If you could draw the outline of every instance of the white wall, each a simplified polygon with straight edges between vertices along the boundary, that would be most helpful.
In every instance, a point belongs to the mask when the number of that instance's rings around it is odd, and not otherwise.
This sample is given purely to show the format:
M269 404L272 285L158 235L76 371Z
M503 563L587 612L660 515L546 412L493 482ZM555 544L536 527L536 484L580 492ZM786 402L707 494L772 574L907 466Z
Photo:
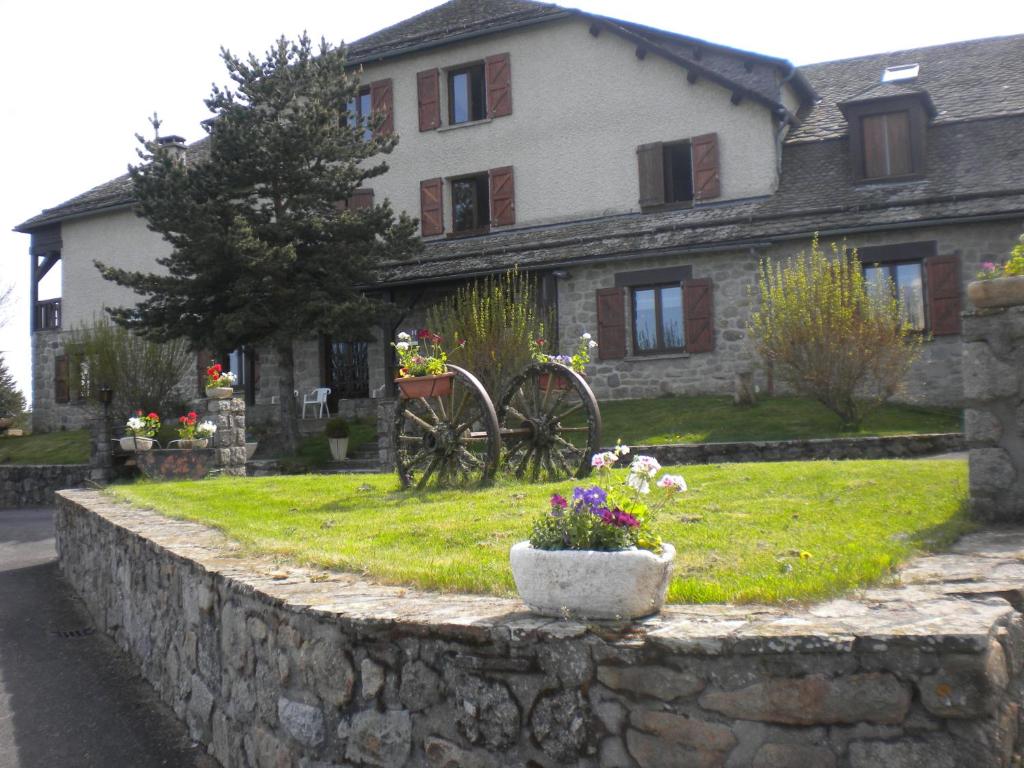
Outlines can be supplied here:
M690 86L683 68L651 53L639 61L632 44L606 31L594 39L583 21L563 20L365 66L362 83L387 78L393 79L395 128L401 140L388 161L392 169L384 176L370 181L378 200L387 195L398 209L419 217L419 182L426 179L479 172L507 165L514 166L517 226L576 219L640 210L636 147L647 142L680 140L714 131L719 136L722 200L772 194L776 185L776 163L772 121L768 108L745 98L737 107L730 103L731 91L703 79ZM420 133L418 126L416 73L426 69L453 67L507 51L510 55L513 114L486 122ZM442 125L447 125L446 83L442 73ZM445 199L446 229L450 231L451 205Z
M171 249L161 236L150 231L143 220L127 209L62 222L62 327L69 330L81 324L88 324L107 307L134 305L142 298L130 290L103 279L93 262L99 260L107 264L126 269L137 269L150 272L160 270L155 259L169 254Z

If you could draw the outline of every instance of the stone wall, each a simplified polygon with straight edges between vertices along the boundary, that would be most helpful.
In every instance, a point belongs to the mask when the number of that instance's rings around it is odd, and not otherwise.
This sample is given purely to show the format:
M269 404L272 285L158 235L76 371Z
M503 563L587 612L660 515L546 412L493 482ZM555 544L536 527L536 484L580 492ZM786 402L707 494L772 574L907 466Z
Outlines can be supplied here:
M202 420L207 419L213 422L217 428L210 445L214 454L214 463L221 474L245 476L246 472L245 440L246 406L243 398L234 397L227 399L207 399L203 400L204 416Z
M57 490L82 486L90 478L91 466L86 464L60 465L22 465L8 464L0 466L0 509L40 506L47 506L54 503L54 494Z
M966 436L969 443L970 487L972 510L975 515L986 520L1024 522L1024 305L999 308L974 310L964 314L964 342L963 356Z
M1024 533L1007 531L966 536L950 553L914 562L902 573L903 586L866 590L857 599L840 599L808 608L709 605L670 607L658 618L626 625L545 619L526 613L518 600L462 595L440 595L370 584L357 575L282 566L272 558L240 558L237 546L210 528L127 507L91 490L60 493L57 517L57 546L64 575L84 600L98 627L122 647L199 741L225 766L358 766L650 768L772 766L833 768L1012 766L1020 759L1019 706L1024 695Z
M87 427L95 415L85 401L59 403L55 402L55 361L57 356L62 353L67 333L59 331L34 331L31 336L32 348L32 428L34 432L49 432L63 430L75 430Z

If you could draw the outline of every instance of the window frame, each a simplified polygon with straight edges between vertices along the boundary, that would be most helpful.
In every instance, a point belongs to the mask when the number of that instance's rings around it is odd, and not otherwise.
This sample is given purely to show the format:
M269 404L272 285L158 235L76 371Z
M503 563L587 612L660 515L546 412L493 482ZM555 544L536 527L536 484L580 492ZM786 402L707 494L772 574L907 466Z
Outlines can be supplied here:
M665 208L683 209L693 207L695 197L693 167L693 148L690 139L668 142L664 142L662 146L662 170L664 181L664 194L665 200L663 204ZM690 197L686 199L669 199L669 192L673 187L674 177L672 171L672 164L669 160L669 154L674 148L686 146L686 152L689 157L689 168L690 176L689 181Z
M465 237L489 233L491 224L490 195L490 173L486 171L478 173L466 174L448 178L448 187L451 215L451 231L446 235L450 238ZM455 186L468 181L474 181L476 197L474 211L475 227L467 229L459 229L456 225L456 209ZM483 197L483 204L486 210L482 222L480 217L481 199L481 193Z
M630 303L631 337L633 356L652 356L668 354L678 354L686 351L686 313L684 299L683 286L681 282L664 282L660 283L647 283L628 286ZM637 291L654 290L655 304L656 344L653 349L641 349L637 334L637 302L636 297ZM667 288L674 288L680 291L680 326L682 333L682 345L678 347L667 347L664 342L664 318L661 291Z
M928 291L925 262L924 258L893 258L882 261L861 261L861 272L867 286L869 285L866 273L867 269L880 269L885 271L895 290L897 300L901 297L900 286L897 275L897 267L907 265L917 265L920 271L921 287L921 312L923 323L921 328L911 328L912 332L925 334L931 331L931 322L927 292Z
M359 87L355 98L345 104L345 118L346 122L350 119L349 116L354 114L357 125L362 126L362 139L365 143L373 139L373 132L369 124L373 115L372 95L370 85L364 85ZM362 110L362 102L365 97L368 101L369 110L365 115ZM354 105L354 110L350 108Z
M861 133L864 138L863 145L863 173L865 181L890 180L904 178L913 173L913 141L910 115L909 110L894 110L892 111L863 115L859 118L861 125ZM870 172L869 152L870 144L867 140L868 132L864 123L881 119L883 143L880 148L883 152L887 172L872 176ZM905 122L906 144L902 147L891 141L893 133L890 129L890 120L898 117ZM910 171L903 173L896 173L892 171L894 157L897 153L894 149L898 151L898 158ZM875 158L876 162L882 158Z
M876 184L895 183L917 180L926 177L927 122L934 111L926 97L906 95L838 105L848 123L851 172L854 183L863 184ZM909 119L908 133L910 166L910 173L894 176L868 177L866 173L866 161L863 125L863 118L890 114L907 111Z
M488 120L487 97L486 66L484 60L480 60L449 67L444 70L446 83L445 93L447 101L447 126L462 126ZM467 93L468 100L467 109L469 116L467 120L455 121L455 93L454 78L461 74L467 74L469 78ZM479 93L480 101L478 105L473 102L474 93L473 80L474 73L479 76ZM481 117L473 117L473 113L479 113Z

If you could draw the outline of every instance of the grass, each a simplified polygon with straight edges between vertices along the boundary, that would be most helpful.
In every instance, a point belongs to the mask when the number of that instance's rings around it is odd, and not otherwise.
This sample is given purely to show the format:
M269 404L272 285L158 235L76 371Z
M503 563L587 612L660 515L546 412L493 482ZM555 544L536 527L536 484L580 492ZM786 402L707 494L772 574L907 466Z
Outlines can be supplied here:
M819 403L804 398L778 397L763 399L753 407L736 407L730 397L711 396L673 397L602 402L603 441L610 445L619 437L627 444L650 444L749 441L932 433L961 431L961 418L959 409L921 407L889 404L872 413L857 432L841 432L838 418Z
M90 435L88 429L35 434L16 437L0 436L0 463L27 464L71 464L88 463L90 459Z
M677 548L676 570L669 592L669 602L767 602L819 600L885 579L895 565L918 551L946 547L970 526L963 511L967 485L965 463L947 460L771 463L682 467L691 489L657 521L660 534ZM212 525L243 544L247 552L268 554L302 564L362 573L377 581L437 590L514 595L508 561L508 546L527 537L534 519L553 491L568 492L570 483L526 485L503 482L484 490L435 492L425 496L399 490L394 475L362 475L216 479L199 482L147 483L111 487L111 494L167 514Z

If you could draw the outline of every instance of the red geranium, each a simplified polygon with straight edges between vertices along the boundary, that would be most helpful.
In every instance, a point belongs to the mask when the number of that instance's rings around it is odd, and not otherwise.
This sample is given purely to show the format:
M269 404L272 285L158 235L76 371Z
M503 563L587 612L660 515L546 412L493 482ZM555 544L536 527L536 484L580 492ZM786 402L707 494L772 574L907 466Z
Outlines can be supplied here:
M417 332L417 339L423 340L428 339L432 336L430 329L419 329Z

